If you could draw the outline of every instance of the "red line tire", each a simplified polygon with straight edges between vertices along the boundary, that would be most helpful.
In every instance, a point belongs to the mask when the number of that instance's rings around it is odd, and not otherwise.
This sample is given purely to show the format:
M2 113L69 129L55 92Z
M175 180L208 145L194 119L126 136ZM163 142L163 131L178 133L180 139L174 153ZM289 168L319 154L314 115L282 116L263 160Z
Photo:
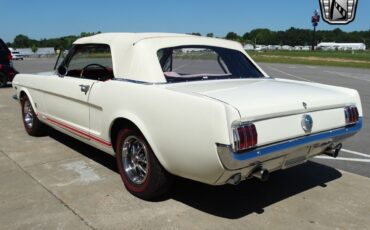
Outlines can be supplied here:
M128 191L135 196L145 200L151 200L159 198L167 192L171 186L172 179L172 175L167 172L161 165L143 135L135 128L122 128L117 135L116 148L116 160L120 175L125 186ZM138 151L143 149L146 151ZM141 168L142 170L138 170L137 168Z

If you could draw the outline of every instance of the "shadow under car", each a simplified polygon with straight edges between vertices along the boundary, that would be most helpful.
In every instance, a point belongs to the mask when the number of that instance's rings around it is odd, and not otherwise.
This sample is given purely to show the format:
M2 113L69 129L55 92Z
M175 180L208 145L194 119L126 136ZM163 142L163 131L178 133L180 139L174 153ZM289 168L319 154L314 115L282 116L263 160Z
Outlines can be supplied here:
M169 199L173 199L196 209L215 216L231 219L237 219L253 213L263 214L265 208L273 204L318 186L326 187L326 183L340 178L342 175L337 169L310 161L307 163L284 170L277 171L272 173L270 179L266 182L262 182L254 178L242 182L236 186L231 185L213 186L181 178L176 178L171 191L159 200L155 202L158 202ZM65 145L111 170L118 173L116 162L114 157L53 129L49 128L48 135L55 140Z

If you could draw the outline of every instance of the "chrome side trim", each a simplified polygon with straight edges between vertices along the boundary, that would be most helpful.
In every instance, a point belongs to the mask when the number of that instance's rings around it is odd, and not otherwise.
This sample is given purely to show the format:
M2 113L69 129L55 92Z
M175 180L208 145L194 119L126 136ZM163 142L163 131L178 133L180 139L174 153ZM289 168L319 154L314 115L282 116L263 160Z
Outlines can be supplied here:
M146 85L158 85L167 84L167 82L149 82L134 80L129 79L125 78L113 78L112 80L116 81L120 81L132 83Z
M275 158L288 154L286 151L291 150L297 149L304 146L311 146L317 143L323 142L332 143L338 142L355 134L362 128L362 117L360 117L358 122L354 125L317 133L304 136L268 145L259 147L254 149L243 152L234 152L232 146L233 145L228 145L216 143L218 155L220 160L226 169L230 170L234 170L243 168L262 162Z

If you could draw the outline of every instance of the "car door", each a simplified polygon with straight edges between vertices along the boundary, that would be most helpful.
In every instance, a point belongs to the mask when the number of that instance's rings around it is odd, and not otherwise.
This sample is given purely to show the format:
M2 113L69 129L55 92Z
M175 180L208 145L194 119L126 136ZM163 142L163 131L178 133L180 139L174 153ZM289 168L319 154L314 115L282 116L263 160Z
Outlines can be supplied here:
M45 94L44 101L46 109L46 118L48 122L80 137L86 139L91 139L89 127L89 105L88 101L91 90L96 82L100 80L101 73L108 64L105 57L110 54L110 50L109 46L101 44L84 44L74 46L70 51L66 58L58 68L58 74L49 78L45 78L44 89Z

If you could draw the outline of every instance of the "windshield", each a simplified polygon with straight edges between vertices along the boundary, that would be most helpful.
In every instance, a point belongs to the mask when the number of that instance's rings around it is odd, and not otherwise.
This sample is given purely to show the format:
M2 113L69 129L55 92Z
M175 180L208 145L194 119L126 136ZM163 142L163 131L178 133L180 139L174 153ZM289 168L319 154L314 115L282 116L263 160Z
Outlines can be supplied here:
M244 54L239 51L225 48L204 46L184 46L180 47L173 47L161 49L157 52L157 55L167 82L171 83L178 82L204 80L225 79L248 78L260 78L264 76L247 58Z

